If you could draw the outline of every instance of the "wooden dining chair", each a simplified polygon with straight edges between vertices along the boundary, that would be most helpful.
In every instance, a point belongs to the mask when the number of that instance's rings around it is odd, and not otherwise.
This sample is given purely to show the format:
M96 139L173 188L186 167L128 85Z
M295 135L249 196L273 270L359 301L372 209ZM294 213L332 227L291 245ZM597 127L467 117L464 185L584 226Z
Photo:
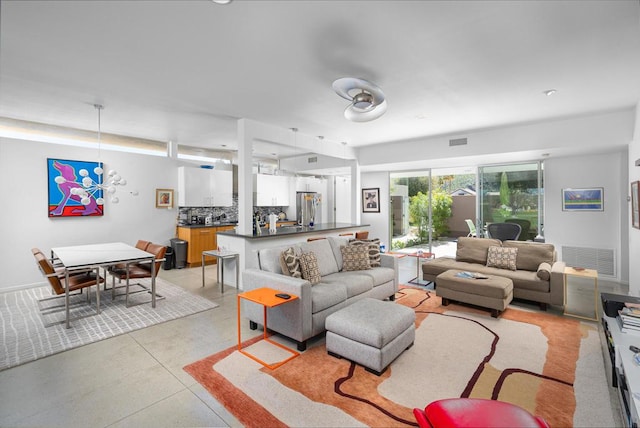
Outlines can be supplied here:
M355 233L355 238L359 240L361 240L368 239L369 233L368 231L361 231Z
M151 270L151 263L135 263L127 264L123 267L117 267L108 272L112 277L112 298L114 299L118 296L125 295L125 303L127 307L135 306L139 304L148 303L147 301L141 302L134 304L129 304L129 297L131 294L144 293L150 293L151 291L147 286L139 282L131 284L131 279L153 278L157 277L166 253L166 246L152 243L147 244L145 251L154 255L154 262L155 268L153 277ZM125 279L125 293L117 294L116 289L115 283L116 277L120 281ZM135 285L140 286L141 290L130 292L130 285ZM156 299L162 299L164 297L156 293Z
M340 236L354 236L354 233L342 233L340 234L338 235Z
M89 290L91 286L96 285L96 313L75 318L77 319L101 313L100 312L99 299L99 284L105 280L99 274L98 269L91 269L84 271L75 273L67 277L65 274L64 269L56 268L50 259L45 256L42 252L36 249L31 249L39 268L48 281L55 296L38 300L39 310L46 315L62 310L59 308L65 308L66 315L63 321L56 322L45 324L46 327L62 322L66 322L69 318L69 311L70 305L65 298L65 303L60 305L50 306L43 308L41 303L51 300L66 297L65 292L67 288L72 295L82 294L85 288L87 289L87 303L91 302Z
M318 240L326 239L326 237L311 237L307 239L307 242L310 242Z

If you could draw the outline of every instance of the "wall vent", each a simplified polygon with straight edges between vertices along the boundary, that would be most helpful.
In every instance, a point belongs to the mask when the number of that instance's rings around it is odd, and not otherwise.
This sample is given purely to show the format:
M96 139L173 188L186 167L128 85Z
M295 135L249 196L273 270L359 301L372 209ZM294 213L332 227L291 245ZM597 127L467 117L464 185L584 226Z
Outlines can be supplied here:
M308 159L308 163L317 163L317 156L313 156L315 157L309 157Z
M596 269L599 275L606 275L614 277L616 276L615 250L611 249L592 248L580 247L562 246L562 260L569 266L578 267L582 267L590 269Z
M467 143L467 138L460 138L456 139L453 139L449 140L449 146L455 146L466 145Z

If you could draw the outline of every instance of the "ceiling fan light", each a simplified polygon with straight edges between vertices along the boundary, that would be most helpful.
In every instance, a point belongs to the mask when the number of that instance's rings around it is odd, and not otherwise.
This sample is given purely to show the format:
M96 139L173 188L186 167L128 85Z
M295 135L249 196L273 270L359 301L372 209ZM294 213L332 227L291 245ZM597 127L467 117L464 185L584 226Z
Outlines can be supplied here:
M386 100L379 105L367 111L362 111L354 108L353 105L350 105L345 109L344 114L345 118L351 121L356 122L366 122L374 120L380 117L385 113L387 109L387 105Z
M365 111L371 109L374 105L374 100L372 95L363 91L362 92L354 96L352 104L354 108Z

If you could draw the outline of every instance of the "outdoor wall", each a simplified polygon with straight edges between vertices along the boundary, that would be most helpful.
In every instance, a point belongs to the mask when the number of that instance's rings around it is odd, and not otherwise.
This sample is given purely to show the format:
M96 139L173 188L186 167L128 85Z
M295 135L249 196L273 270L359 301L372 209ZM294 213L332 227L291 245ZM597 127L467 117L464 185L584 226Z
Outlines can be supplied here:
M0 193L4 206L0 213L3 243L0 247L0 259L3 273L0 277L0 291L15 288L26 287L45 282L35 263L31 248L36 246L47 254L52 247L119 241L134 245L139 238L166 245L175 234L177 209L155 209L155 188L177 189L177 161L168 158L102 150L101 157L106 169L116 169L129 183L116 191L120 201L117 205L106 201L104 216L81 218L49 218L47 210L47 158L97 161L98 155L97 150L61 145L0 138L0 180L3 184ZM136 198L128 192L137 190L139 194Z
M615 250L616 264L616 278L622 282L628 281L628 271L622 268L622 260L628 259L628 248L621 246L622 234L621 222L626 221L627 214L621 211L621 199L626 199L626 193L621 193L621 184L627 182L627 171L621 166L626 164L627 155L624 150L595 155L552 158L545 161L544 174L545 198L544 235L546 242L554 244L562 260L562 246L571 246ZM604 187L604 210L582 212L562 211L562 188L588 188L591 187Z
M640 262L640 233L640 229L629 227L628 238L629 258L629 295L640 296ZM630 182L640 180L640 166L635 166L635 162L640 159L640 102L636 108L636 114L635 127L633 139L629 145L628 156L628 180L624 184L626 189L627 195L630 195ZM630 224L630 204L627 203L628 220L627 224Z
M472 195L456 195L452 197L452 215L448 222L451 237L465 236L469 233L469 229L465 220L470 218L475 224L476 214L476 196Z

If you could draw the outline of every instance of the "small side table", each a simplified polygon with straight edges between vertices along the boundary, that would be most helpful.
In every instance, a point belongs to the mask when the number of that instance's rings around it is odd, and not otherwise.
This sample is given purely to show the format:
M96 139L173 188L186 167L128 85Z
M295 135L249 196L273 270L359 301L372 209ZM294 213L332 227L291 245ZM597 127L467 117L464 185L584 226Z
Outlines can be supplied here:
M420 277L421 263L422 260L427 260L435 258L435 254L430 252L417 252L413 253L406 254L410 257L416 257L416 277L408 281L408 283L418 285L428 285L431 281L425 283L421 283Z
M598 300L598 274L597 270L591 269L584 269L569 267L565 267L564 272L564 309L563 314L568 316L595 321L599 321ZM589 279L593 279L594 283L594 312L595 316L592 318L577 314L568 313L567 311L568 289L569 277L577 277Z
M264 287L237 294L237 317L238 339L238 351L257 362L270 369L274 369L282 365L300 355L300 353L291 349L268 338L267 315L267 308L271 308L297 300L298 296L293 295L288 299L284 299L276 296L280 291L270 288ZM272 344L292 354L291 356L282 361L271 364L265 362L253 355L242 349L241 328L241 298L259 304L263 306L263 321L264 333L263 340Z
M236 265L236 290L240 289L239 288L239 254L234 252L219 250L208 250L202 252L202 287L206 286L205 285L205 258L208 256L217 258L218 261L217 266L217 273L219 280L220 285L221 293L224 293L224 260L227 259L234 258Z

